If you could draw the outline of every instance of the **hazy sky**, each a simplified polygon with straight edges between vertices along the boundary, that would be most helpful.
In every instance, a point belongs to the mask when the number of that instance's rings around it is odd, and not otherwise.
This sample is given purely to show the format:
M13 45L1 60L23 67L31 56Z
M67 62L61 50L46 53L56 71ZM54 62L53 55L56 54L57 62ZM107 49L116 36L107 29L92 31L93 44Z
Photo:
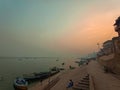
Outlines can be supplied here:
M99 42L101 46L103 42L107 40L112 38L113 36L117 36L117 33L114 32L114 28L113 25L115 20L120 14L120 0L0 0L0 56L72 56L76 55L78 56L85 55L89 53L97 51L97 45L95 45Z

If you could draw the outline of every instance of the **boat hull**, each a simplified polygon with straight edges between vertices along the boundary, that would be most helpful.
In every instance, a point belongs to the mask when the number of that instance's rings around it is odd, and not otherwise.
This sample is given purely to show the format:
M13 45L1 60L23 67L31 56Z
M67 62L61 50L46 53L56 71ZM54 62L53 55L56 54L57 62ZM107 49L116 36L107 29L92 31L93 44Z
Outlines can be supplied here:
M17 78L14 80L14 84L13 85L15 90L28 90L28 86L27 88L28 84L28 82L23 78Z
M28 87L26 86L15 86L14 84L14 89L17 90L28 90Z

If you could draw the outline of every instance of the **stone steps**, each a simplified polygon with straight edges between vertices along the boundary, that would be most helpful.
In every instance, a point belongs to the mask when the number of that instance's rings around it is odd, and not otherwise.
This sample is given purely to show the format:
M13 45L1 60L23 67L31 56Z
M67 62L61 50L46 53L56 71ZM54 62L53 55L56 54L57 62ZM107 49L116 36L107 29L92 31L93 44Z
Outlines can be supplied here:
M91 90L89 88L89 84L90 80L89 82L90 78L89 80L89 74L85 75L82 79L83 80L78 81L73 87L74 90Z

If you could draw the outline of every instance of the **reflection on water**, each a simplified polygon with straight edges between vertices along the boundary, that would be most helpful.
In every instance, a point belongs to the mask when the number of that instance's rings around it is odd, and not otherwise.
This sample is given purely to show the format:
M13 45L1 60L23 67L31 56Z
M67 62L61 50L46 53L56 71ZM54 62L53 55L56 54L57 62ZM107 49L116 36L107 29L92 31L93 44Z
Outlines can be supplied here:
M71 61L69 58L69 62L68 64L68 59L64 59L62 58L58 60L60 61L56 61L56 58L49 58L45 57L47 58L33 57L27 57L23 58L13 57L14 58L10 57L12 58L0 58L0 90L13 90L12 84L15 77L18 77L23 75L24 74L36 72L41 72L46 71L50 70L48 69L54 66L61 67L63 66L62 63L65 62L66 64L65 63L64 67L68 67L69 65L70 63L70 65L74 63L72 59Z

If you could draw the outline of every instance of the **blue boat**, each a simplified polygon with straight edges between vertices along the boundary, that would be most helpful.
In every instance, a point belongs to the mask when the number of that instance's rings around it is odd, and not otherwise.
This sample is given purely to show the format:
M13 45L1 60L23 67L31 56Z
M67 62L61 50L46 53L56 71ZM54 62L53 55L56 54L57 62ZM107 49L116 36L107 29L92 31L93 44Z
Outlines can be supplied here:
M28 82L23 78L16 78L14 81L13 85L15 90L28 90Z

